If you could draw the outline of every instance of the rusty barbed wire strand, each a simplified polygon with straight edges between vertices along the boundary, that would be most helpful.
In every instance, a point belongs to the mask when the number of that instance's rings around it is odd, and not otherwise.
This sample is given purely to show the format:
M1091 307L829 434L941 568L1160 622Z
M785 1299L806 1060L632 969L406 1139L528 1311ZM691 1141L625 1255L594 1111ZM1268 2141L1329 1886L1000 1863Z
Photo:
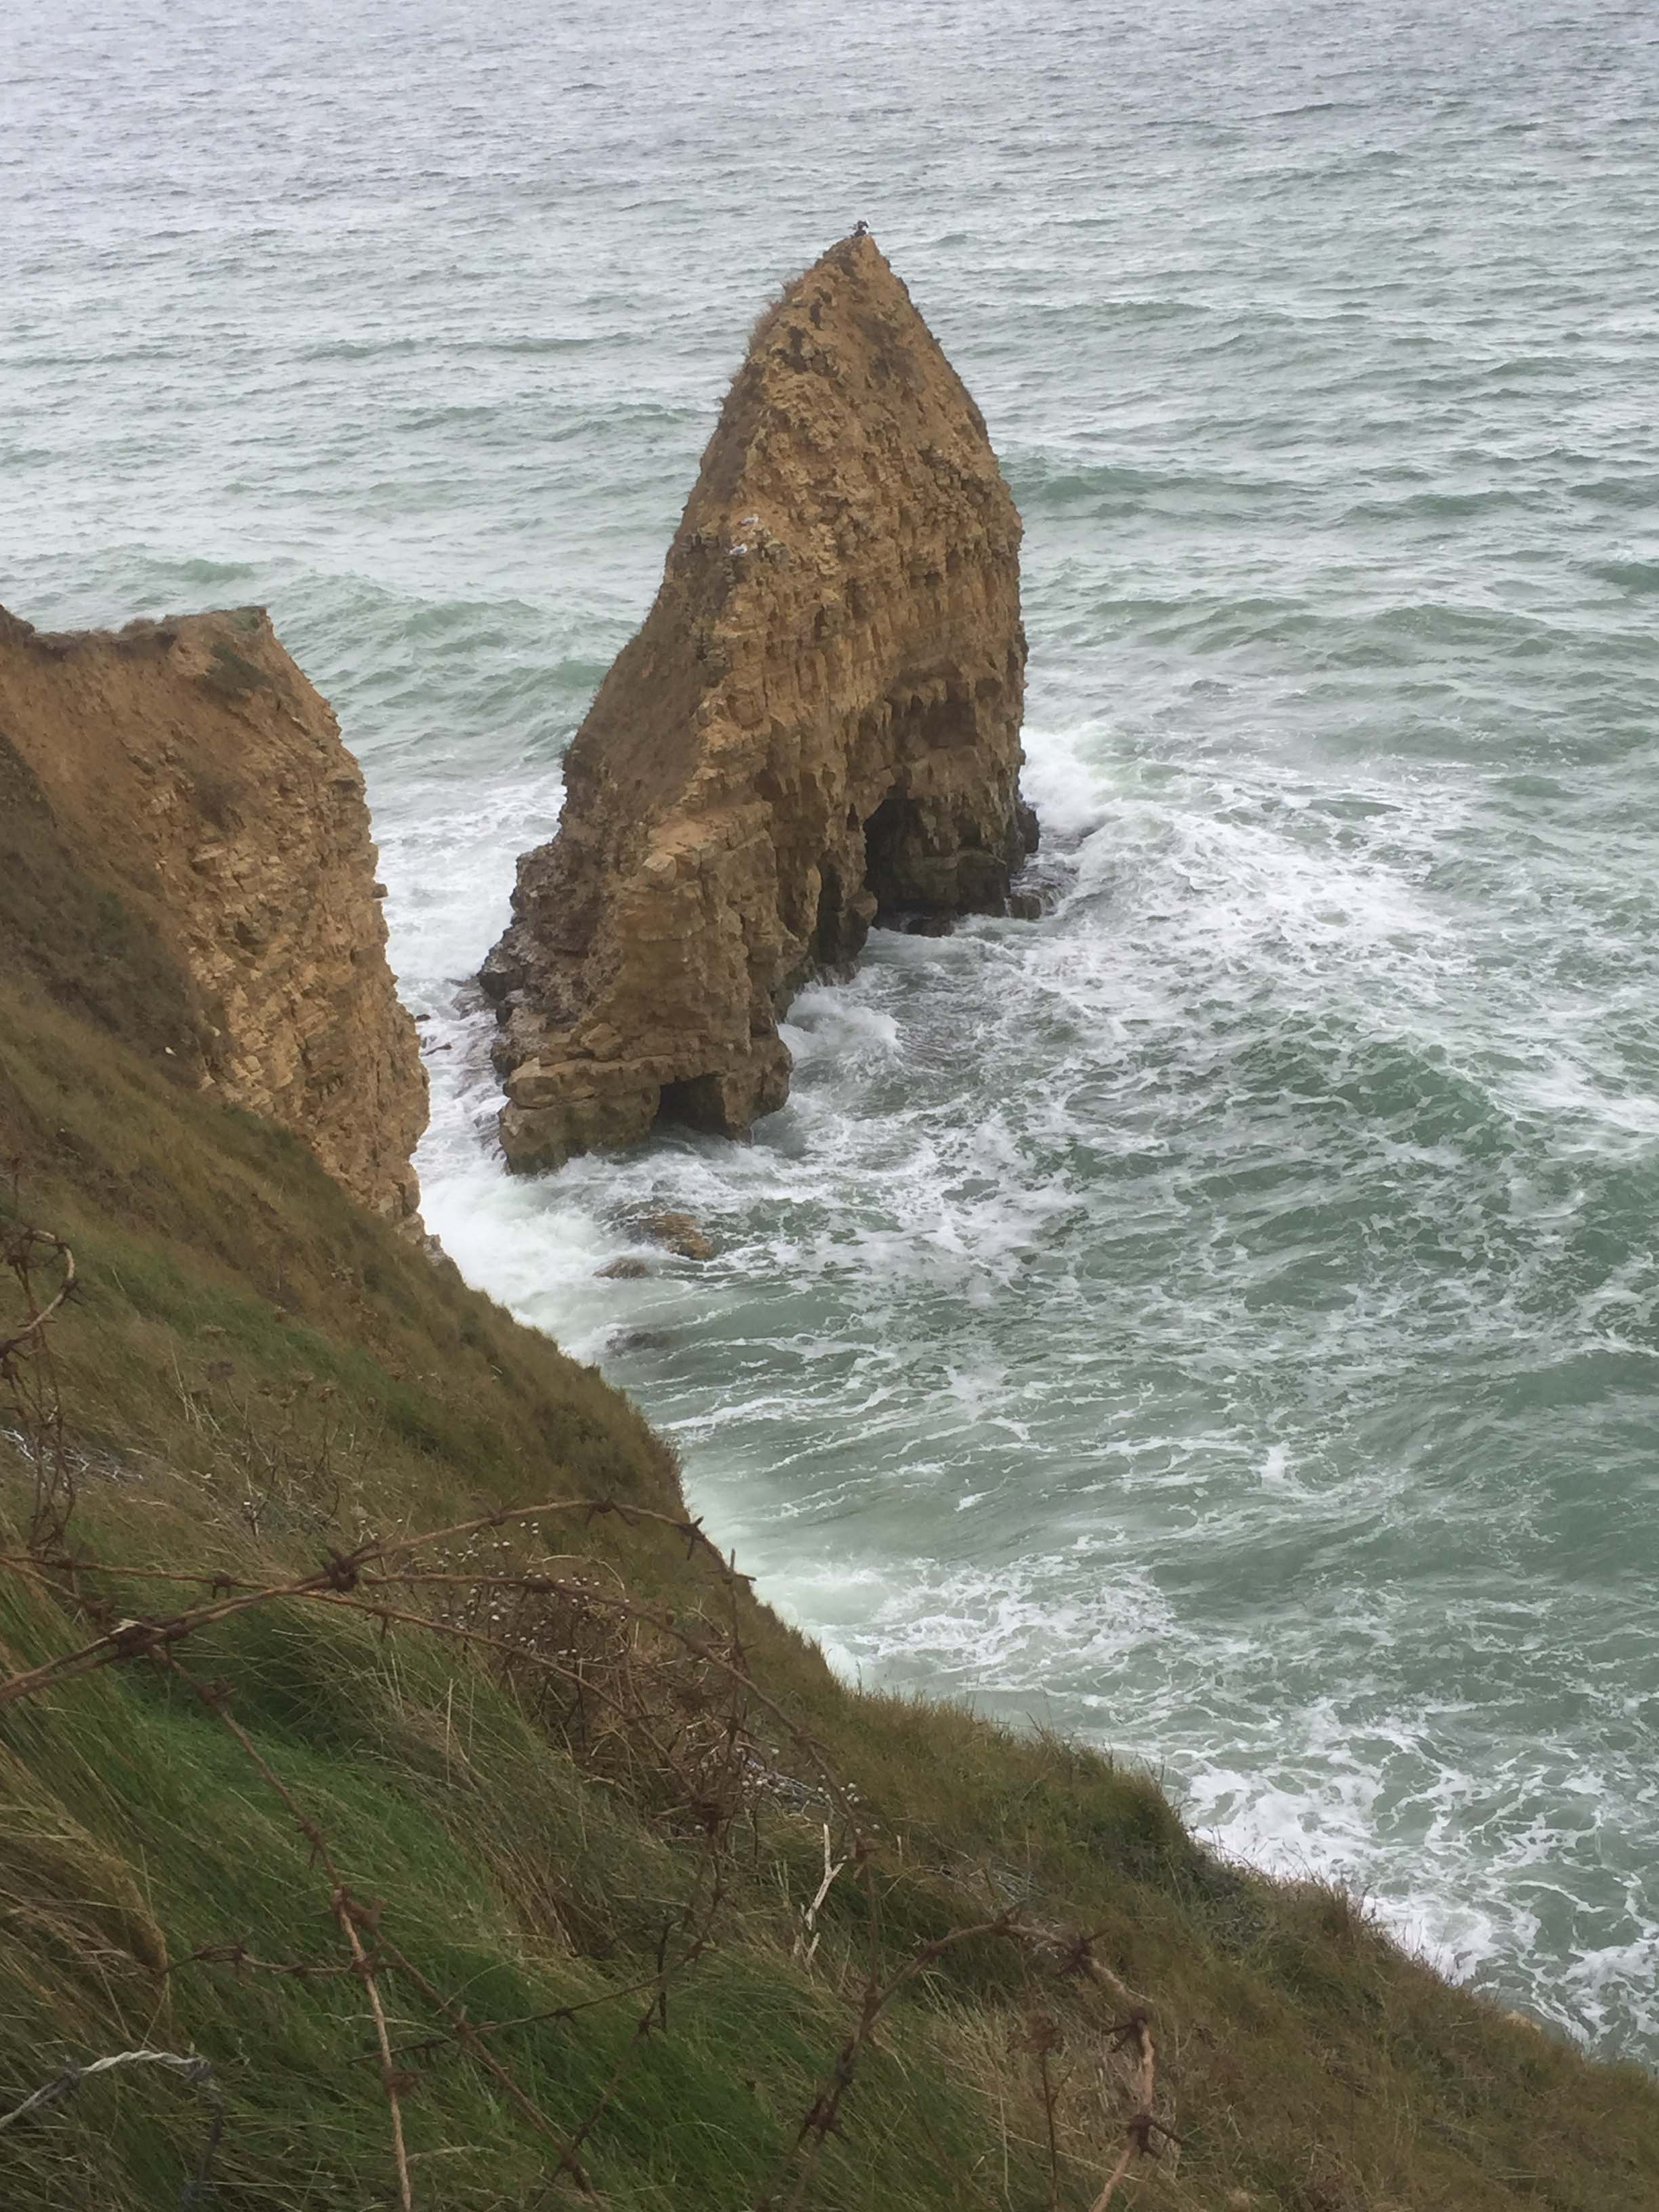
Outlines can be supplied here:
M304 1596L325 1589L347 1592L357 1586L367 1566L396 1559L434 1543L448 1542L483 1530L556 1514L581 1513L589 1519L616 1514L626 1522L658 1524L687 1538L689 1558L706 1551L721 1577L747 1585L703 1531L701 1522L606 1498L579 1498L542 1502L530 1506L501 1509L447 1527L397 1540L370 1540L347 1553L331 1552L319 1569L287 1582L241 1591L220 1601L157 1621L129 1621L70 1652L0 1681L0 1706L7 1705L63 1680L179 1642L197 1630L276 1598Z
M74 1254L66 1242L52 1232L20 1226L5 1233L1 1256L19 1279L24 1294L28 1316L22 1328L0 1340L0 1361L7 1360L40 1334L79 1287ZM29 1253L36 1246L58 1255L63 1264L63 1276L56 1293L44 1308L34 1307Z

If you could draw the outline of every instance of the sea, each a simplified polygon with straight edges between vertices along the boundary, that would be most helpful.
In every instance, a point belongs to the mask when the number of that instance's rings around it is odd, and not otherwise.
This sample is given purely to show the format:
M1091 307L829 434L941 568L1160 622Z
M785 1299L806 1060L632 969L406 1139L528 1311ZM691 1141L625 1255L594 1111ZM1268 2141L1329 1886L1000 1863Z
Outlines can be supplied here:
M848 1678L1073 1733L1157 1771L1198 1834L1241 1860L1348 1885L1413 1950L1599 2052L1659 2059L1659 17L1633 0L9 0L0 97L0 602L47 628L258 602L336 710L369 779L397 973L424 1036L434 1112L420 1157L427 1220L470 1278L627 1389L680 1450L695 1509ZM505 921L515 858L557 822L562 753L610 660L640 622L751 321L781 283L866 220L981 404L1024 522L1028 789L1043 819L1044 918L873 939L855 978L796 1000L792 1099L741 1146L684 1133L531 1180L502 1171L477 965ZM699 1264L644 1242L641 1213L689 1212L717 1247Z

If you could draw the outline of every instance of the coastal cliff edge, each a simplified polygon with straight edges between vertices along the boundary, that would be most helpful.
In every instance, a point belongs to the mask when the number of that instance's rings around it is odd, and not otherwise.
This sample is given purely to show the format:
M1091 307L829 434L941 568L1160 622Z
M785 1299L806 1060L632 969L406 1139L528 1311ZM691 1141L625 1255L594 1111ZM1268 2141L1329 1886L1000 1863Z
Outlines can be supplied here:
M289 658L259 608L133 623L119 632L46 635L0 610L0 937L58 1000L94 1015L118 1037L161 1056L178 1077L293 1130L352 1195L390 1219L415 1221L419 1190L410 1158L428 1119L427 1086L413 1021L396 996L362 773L343 742L331 710Z

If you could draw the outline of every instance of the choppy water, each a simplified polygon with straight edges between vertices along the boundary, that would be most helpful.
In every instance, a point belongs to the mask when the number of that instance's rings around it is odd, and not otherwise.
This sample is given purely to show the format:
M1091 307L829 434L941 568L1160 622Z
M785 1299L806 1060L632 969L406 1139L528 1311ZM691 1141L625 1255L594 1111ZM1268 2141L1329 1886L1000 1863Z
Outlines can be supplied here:
M12 0L0 89L0 599L47 623L260 599L341 714L376 801L398 966L431 1044L437 1115L422 1159L428 1216L472 1276L607 1367L681 1443L697 1504L846 1668L1083 1730L1158 1762L1201 1829L1268 1864L1340 1871L1436 1956L1607 2048L1659 2055L1656 1382L1659 1382L1659 789L1656 786L1659 478L1651 241L1659 212L1659 47L1638 4L1007 6L999 0L568 7ZM797 1003L793 1101L744 1149L686 1138L528 1184L496 1170L482 1022L465 981L501 924L514 856L556 819L560 752L606 663L641 615L720 393L762 298L860 216L869 219L983 406L1026 520L1031 770L1059 904L1040 926L975 923L949 941L878 939L856 983ZM631 1283L594 1280L647 1198L689 1207L718 1236L720 1257Z

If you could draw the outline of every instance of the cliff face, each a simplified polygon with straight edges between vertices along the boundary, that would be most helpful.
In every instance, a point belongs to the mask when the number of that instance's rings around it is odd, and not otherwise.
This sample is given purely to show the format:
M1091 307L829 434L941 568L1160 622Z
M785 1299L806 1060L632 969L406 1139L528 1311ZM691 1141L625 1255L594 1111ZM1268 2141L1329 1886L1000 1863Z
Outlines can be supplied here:
M46 636L0 610L0 927L9 957L120 1035L163 1054L176 1073L295 1130L342 1184L374 1210L397 1219L413 1214L419 1195L410 1156L427 1120L427 1091L414 1024L395 996L362 777L328 707L289 658L258 609L131 624L121 633ZM118 993L103 990L100 969L126 979Z
M877 919L1006 911L1012 873L1036 842L1035 821L1017 798L1024 647L1018 605L1019 521L977 410L872 240L860 235L837 244L762 317L706 453L648 619L611 668L566 759L567 797L557 836L521 860L511 923L482 978L501 1008L504 1147L514 1166L556 1165L576 1151L641 1139L659 1115L733 1134L787 1097L790 1060L776 1024L793 991L815 973L845 969Z

